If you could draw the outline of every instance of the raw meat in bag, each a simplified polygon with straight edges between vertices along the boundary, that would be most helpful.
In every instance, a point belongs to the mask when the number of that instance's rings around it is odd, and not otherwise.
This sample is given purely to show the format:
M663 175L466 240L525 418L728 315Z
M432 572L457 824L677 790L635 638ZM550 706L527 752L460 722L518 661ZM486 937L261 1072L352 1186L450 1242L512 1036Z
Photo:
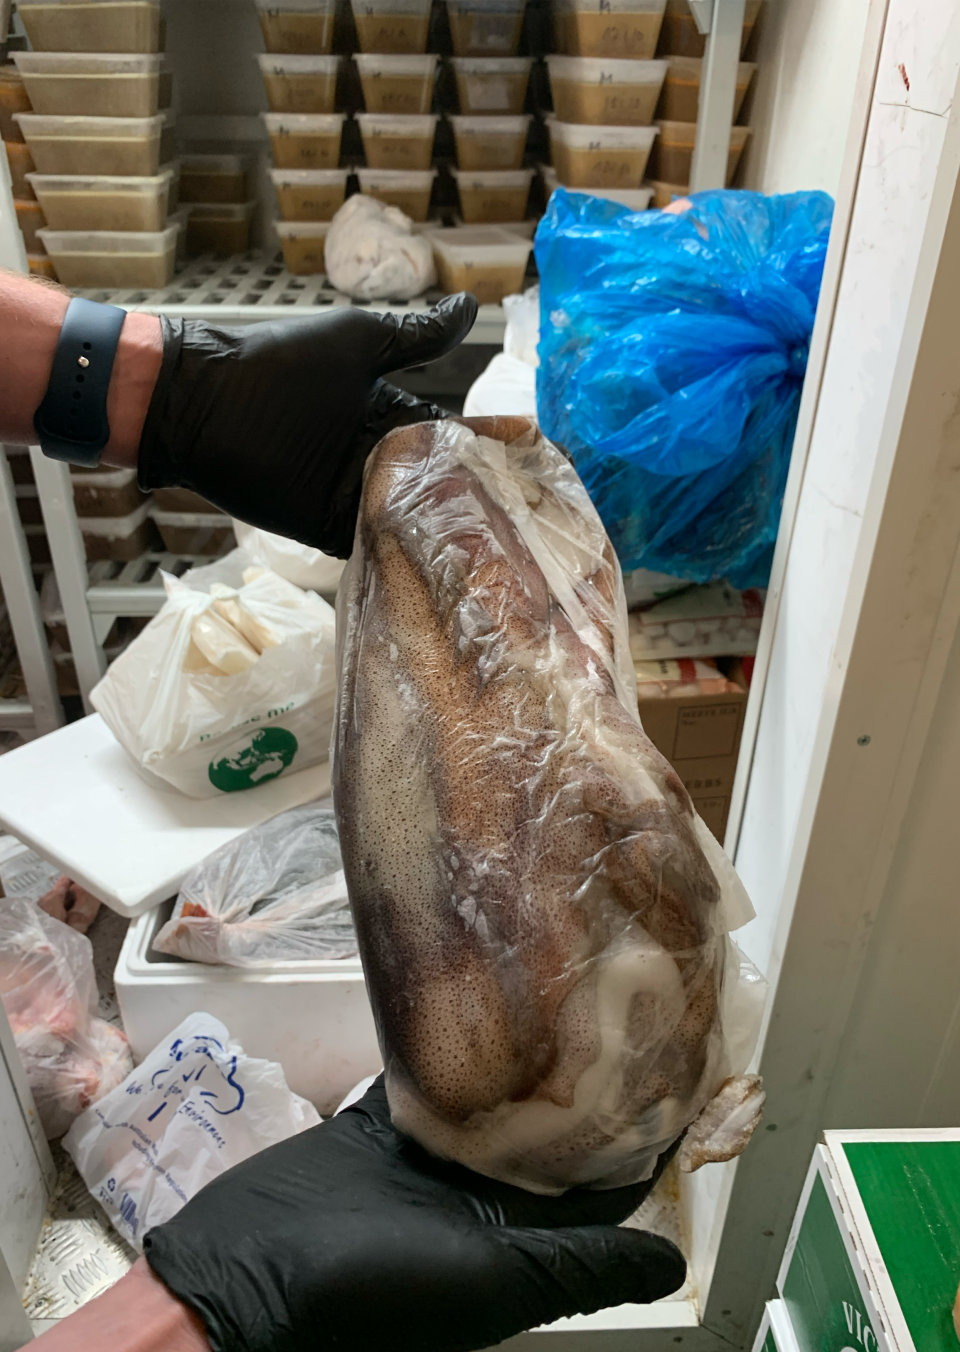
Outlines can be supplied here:
M570 463L526 418L425 423L389 433L368 460L355 545L338 594L338 697L334 789L343 858L395 1123L432 1151L504 1181L549 1194L577 1185L609 1188L649 1178L657 1159L725 1089L689 1166L742 1150L763 1098L754 1079L735 1087L752 1054L763 1000L763 982L727 935L753 913L728 859L695 813L683 785L640 727L620 568L596 512ZM732 1135L717 1130L727 1102L739 1118Z

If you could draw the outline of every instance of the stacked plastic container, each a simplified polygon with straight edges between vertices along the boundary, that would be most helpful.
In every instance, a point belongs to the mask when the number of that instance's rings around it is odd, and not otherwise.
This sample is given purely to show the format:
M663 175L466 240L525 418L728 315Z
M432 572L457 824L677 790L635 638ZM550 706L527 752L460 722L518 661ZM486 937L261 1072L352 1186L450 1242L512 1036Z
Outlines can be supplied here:
M32 110L22 78L13 63L0 66L0 127L10 172L17 220L23 237L30 273L55 278L55 272L36 231L46 224L42 209L26 176L35 167L18 124L14 119L15 114Z
M190 255L211 253L223 256L245 253L250 246L251 219L255 206L249 192L252 165L251 156L237 153L184 153L180 161L179 198L187 215L185 252Z
M74 288L160 288L173 277L179 226L168 218L176 203L171 77L163 68L160 5L153 0L20 0L18 8L33 50L13 54L32 111L12 114L33 164L22 176L45 216L46 226L35 231L61 283Z
M666 0L658 53L668 64L657 112L656 126L659 132L649 163L649 181L655 206L662 208L689 191L691 164L696 140L700 83L706 39L698 31L686 0ZM756 64L741 60L738 69L726 182L731 183L750 133L749 127L737 125L748 89L756 69ZM763 0L746 0L741 55L746 52Z

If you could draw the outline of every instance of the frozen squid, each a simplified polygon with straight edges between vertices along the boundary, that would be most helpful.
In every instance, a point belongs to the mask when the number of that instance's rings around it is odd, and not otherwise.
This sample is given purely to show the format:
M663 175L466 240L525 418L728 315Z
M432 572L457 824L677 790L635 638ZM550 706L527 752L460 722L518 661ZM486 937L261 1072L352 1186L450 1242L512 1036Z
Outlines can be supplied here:
M606 1188L648 1179L658 1159L727 1087L717 1113L737 1113L736 1130L724 1136L714 1113L688 1167L743 1149L763 1095L729 1090L750 1061L763 986L727 933L753 914L730 863L697 815L678 776L645 735L639 720L620 569L604 530L573 467L527 418L424 423L390 432L368 460L354 548L338 596L339 683L333 788L345 871L384 1061L394 1123L435 1154L533 1191L556 1194L576 1184Z

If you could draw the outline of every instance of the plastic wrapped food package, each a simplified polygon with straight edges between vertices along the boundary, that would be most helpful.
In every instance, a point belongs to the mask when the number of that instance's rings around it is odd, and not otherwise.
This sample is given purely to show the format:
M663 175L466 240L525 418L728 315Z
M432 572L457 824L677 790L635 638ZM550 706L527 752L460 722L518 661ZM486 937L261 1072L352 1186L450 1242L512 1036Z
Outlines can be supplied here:
M686 658L671 660L641 661L635 663L638 699L671 698L683 698L696 695L711 695L739 691L739 687L723 675L713 662Z
M27 1076L45 1134L51 1139L61 1136L81 1112L121 1082L133 1065L124 1033L97 1017L97 993L91 944L83 934L40 910L32 900L21 897L0 901L0 994Z
M252 967L280 962L351 957L357 953L356 937L349 906L333 810L310 803L281 814L214 852L184 878L172 915L153 940L154 950L205 963Z
M420 294L436 280L433 252L428 239L413 232L411 220L395 206L387 206L376 198L361 193L351 197L337 213L326 234L325 257L327 274L334 287L357 299L408 299Z
M749 1063L762 1011L764 982L728 938L753 912L731 864L693 809L683 785L640 728L619 566L606 534L572 466L527 418L428 423L391 432L368 459L354 550L338 594L339 680L334 788L342 852L395 1123L436 1154L533 1191L556 1194L574 1185L609 1188L649 1177L657 1159Z

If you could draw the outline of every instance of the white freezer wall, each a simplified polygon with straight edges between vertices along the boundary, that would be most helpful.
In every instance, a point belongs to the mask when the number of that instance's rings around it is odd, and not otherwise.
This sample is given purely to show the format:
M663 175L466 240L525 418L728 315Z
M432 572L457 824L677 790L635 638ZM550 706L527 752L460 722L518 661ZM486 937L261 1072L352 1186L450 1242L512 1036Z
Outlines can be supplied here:
M770 194L817 189L836 195L870 0L766 0L757 50L751 57L759 63L749 118L753 131L745 153L742 186Z

